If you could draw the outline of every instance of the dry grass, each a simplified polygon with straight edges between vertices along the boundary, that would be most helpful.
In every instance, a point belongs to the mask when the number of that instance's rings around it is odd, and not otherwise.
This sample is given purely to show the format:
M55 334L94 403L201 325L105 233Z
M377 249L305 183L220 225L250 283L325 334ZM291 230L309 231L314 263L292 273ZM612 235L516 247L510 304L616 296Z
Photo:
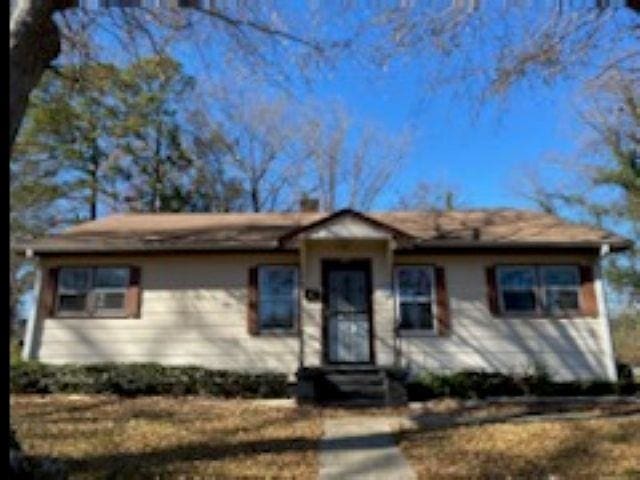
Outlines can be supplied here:
M456 400L433 401L419 409L368 409L364 410L299 408L266 406L250 401L216 400L199 397L151 397L127 399L112 396L14 395L11 399L12 422L27 454L37 457L52 456L62 460L73 478L317 478L317 449L324 418L357 415L402 417L407 414L438 417L447 420L458 418L491 421L481 426L447 427L443 425L420 431L406 431L399 434L399 445L422 478L551 478L640 478L640 416L630 414L638 411L638 405L606 406L588 410L605 415L627 415L623 418L608 418L517 423L507 418L500 422L489 418L524 414L523 406L487 406L471 409Z
M63 460L72 478L189 477L211 478L248 477L271 478L314 478L317 473L317 443L322 433L321 419L310 409L262 406L249 401L220 401L195 397L183 398L152 397L129 399L108 396L14 395L11 400L12 421L25 451L34 457L51 456Z
M560 420L519 423L508 421L472 426L442 427L399 433L400 447L422 479L451 478L480 479L512 478L516 479L539 478L640 478L640 417L636 416L582 420ZM510 410L503 410L504 414L510 415L516 413ZM620 413L630 409L626 406ZM490 414L497 413L493 408Z

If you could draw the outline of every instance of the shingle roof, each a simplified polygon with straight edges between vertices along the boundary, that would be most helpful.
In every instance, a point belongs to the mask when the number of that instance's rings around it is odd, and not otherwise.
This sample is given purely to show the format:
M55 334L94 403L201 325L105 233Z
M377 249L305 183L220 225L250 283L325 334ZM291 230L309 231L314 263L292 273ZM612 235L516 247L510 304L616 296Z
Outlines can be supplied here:
M291 232L329 217L327 213L297 213L171 213L118 214L75 226L59 234L36 240L21 248L30 248L36 252L85 252L98 251L183 250L270 249L280 248L280 239ZM596 248L603 244L609 244L612 250L626 249L632 244L629 240L604 230L580 224L570 223L550 214L515 209L484 209L486 210L403 212L371 212L364 215L397 231L404 232L410 240L406 248L455 247L581 247ZM330 215L357 213L352 211L342 211Z

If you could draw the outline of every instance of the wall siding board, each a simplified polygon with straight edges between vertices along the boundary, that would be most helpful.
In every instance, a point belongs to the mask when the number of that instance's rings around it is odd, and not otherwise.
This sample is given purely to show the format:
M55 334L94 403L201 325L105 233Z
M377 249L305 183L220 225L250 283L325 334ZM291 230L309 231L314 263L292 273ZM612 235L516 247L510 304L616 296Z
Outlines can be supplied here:
M596 318L537 318L492 316L487 308L486 269L490 265L509 263L573 263L593 266L598 257L586 254L536 256L520 255L399 255L391 259L385 239L355 242L323 240L307 240L305 247L302 288L321 288L321 259L352 258L371 260L373 289L374 347L377 365L405 365L416 371L427 369L444 372L465 369L513 372L530 371L537 362L543 365L557 379L603 378L607 376L604 329L607 319L601 310ZM35 358L52 363L118 361L143 362L154 361L172 365L195 364L209 367L259 371L267 369L292 374L298 368L299 340L297 336L251 336L247 330L247 274L249 267L263 263L300 264L298 253L282 254L206 254L183 256L153 256L113 258L42 258L42 269L79 264L132 264L141 266L142 294L140 318L55 319L41 317L35 326L38 341L34 346ZM451 325L448 336L394 337L395 312L392 282L393 264L436 264L445 268ZM301 306L304 363L307 367L322 363L321 304L302 297Z

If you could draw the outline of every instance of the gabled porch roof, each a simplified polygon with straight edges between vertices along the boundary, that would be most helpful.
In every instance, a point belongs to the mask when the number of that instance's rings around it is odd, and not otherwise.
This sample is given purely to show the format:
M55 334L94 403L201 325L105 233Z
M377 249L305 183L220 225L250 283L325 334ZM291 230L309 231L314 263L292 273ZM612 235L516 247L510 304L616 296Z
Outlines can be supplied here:
M324 239L328 240L337 239L368 240L388 239L408 246L416 242L416 237L398 228L352 209L342 209L310 223L293 229L279 238L279 245L285 247L297 244L300 239Z

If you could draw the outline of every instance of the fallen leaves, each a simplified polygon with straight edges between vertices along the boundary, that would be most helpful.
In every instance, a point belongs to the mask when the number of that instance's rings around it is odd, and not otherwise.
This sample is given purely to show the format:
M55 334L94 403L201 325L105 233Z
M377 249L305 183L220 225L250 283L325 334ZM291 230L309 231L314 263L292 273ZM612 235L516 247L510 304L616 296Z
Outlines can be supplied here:
M249 401L223 401L189 397L149 397L129 399L107 396L75 396L53 395L42 397L31 395L14 395L11 402L12 418L26 454L38 457L50 456L62 459L73 478L138 477L199 477L315 478L317 471L317 442L322 433L321 419L309 409L261 406Z
M604 418L584 420L559 420L524 423L505 421L475 426L446 427L403 432L399 435L400 447L418 473L420 478L474 478L478 479L501 478L595 478L640 475L640 416L625 418Z

